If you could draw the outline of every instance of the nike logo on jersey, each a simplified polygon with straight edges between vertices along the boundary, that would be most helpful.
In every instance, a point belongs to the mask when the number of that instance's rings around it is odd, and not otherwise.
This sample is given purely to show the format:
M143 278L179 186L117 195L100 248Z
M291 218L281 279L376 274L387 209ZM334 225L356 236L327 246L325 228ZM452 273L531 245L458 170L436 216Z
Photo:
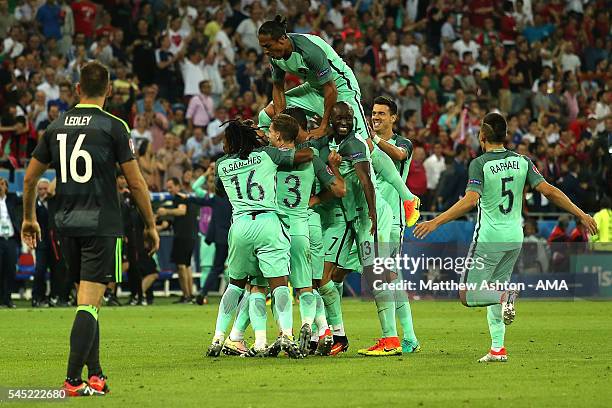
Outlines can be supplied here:
M88 126L92 116L67 116L65 119L64 125L67 126Z

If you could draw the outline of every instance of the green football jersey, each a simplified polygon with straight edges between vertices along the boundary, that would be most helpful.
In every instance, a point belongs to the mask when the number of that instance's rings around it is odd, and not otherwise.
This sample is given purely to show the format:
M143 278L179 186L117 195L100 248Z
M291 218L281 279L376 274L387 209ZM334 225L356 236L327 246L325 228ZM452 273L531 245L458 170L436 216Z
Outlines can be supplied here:
M279 149L272 147L263 147L253 151L246 160L242 160L236 155L225 155L217 161L217 188L222 187L225 191L232 206L234 217L246 213L257 211L278 211L276 188L277 167L292 168L295 149Z
M392 184L383 178L380 173L376 173L376 177L378 189L387 203L389 204L392 210L394 224L403 225L405 217L405 212L402 200ZM412 158L413 146L410 140L400 135L394 134L387 142L405 150L407 155L407 159L401 161L392 159L404 183L406 183L409 171L410 163Z
M519 245L523 240L523 233L521 221L523 190L526 182L533 188L545 180L530 159L526 157L505 149L498 149L483 154L471 162L469 167L467 191L474 191L480 194L478 209L478 219L475 227L474 238L474 243L515 243Z
M340 201L347 221L351 221L357 217L359 212L368 210L368 207L363 188L355 171L354 165L360 162L367 162L370 166L370 176L374 187L376 188L376 181L374 173L370 163L370 154L368 146L364 140L352 131L347 137L338 144L333 138L329 137L321 138L311 142L313 146L319 151L320 156L326 160L331 150L337 151L342 157L339 171L344 180L346 188L346 194Z
M327 187L336 180L330 168L318 157L314 156L312 162L305 163L290 171L278 171L277 180L277 203L282 212L291 217L300 217L307 219L308 203L315 179L319 181L320 185Z
M309 83L314 89L320 90L322 85L333 79L339 92L356 92L360 94L359 85L353 72L332 47L321 38L315 35L289 33L288 37L293 46L293 51L288 59L278 59L270 58L272 69L272 79L276 82L284 81L285 74L290 73L299 77L305 82Z

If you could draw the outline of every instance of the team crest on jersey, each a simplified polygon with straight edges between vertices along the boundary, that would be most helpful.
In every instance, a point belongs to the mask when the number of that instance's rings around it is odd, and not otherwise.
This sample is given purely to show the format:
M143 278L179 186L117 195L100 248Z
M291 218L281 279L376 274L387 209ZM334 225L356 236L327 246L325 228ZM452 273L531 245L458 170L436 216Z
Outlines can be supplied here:
M475 179L470 179L468 182L468 184L475 184L480 185L483 183L479 180Z

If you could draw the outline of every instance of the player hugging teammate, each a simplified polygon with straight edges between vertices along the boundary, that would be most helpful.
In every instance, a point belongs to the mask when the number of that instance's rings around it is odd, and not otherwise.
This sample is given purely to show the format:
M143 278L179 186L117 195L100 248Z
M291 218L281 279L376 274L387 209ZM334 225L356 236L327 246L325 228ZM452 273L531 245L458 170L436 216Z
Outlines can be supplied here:
M360 90L352 71L327 43L317 36L287 33L284 19L279 17L264 23L259 30L259 42L271 60L274 84L273 101L258 117L263 130L270 124L268 135L272 147L257 149L255 130L239 124L233 124L226 134L226 155L218 162L220 179L234 208L233 230L238 230L237 221L250 225L236 212L248 201L245 210L252 211L265 204L267 217L280 220L280 231L253 235L230 233L230 256L228 268L232 280L221 301L215 336L207 354L215 357L221 353L253 356L274 356L284 349L290 357L300 357L310 352L323 355L335 355L348 349L348 339L344 329L341 305L344 278L351 271L361 272L371 288L374 279L381 279L373 273L374 257L397 254L400 249L405 218L411 226L418 218L418 199L411 194L405 184L412 148L410 141L392 133L398 107L389 99L379 98L375 105L374 138L370 138L366 117L360 103ZM420 351L420 347L413 330L410 308L406 294L372 289L382 332L380 340L372 347L360 350L360 354L378 356ZM282 335L268 348L265 336L265 295L271 292L274 312ZM301 326L298 344L293 342L290 318L291 302L287 280L299 291ZM284 92L284 73L298 74L305 84ZM269 247L261 248L257 238L287 241L273 244L278 253L271 263L265 259L273 252ZM249 350L244 342L244 332L249 323L253 325L256 340ZM321 126L307 133L305 115L322 117ZM276 157L291 156L290 151L310 159L302 161L279 161ZM236 309L239 313L229 337L225 339L225 333ZM295 120L281 114L288 105L293 116L301 118L301 130ZM400 344L396 324L396 314L404 331L404 339ZM398 271L386 271L385 280L398 280ZM299 142L306 141L304 149L294 151L297 135ZM252 139L250 150L236 145ZM242 296L248 280L250 284L250 294ZM263 154L267 155L254 160L249 154ZM274 221L269 223L262 222L269 229Z

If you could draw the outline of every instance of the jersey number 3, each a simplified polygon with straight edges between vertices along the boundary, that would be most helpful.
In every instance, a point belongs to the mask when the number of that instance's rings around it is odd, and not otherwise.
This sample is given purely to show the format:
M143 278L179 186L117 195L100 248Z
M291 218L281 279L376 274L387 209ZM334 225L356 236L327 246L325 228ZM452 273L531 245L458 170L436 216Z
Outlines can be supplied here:
M512 191L512 190L506 188L506 183L511 182L513 181L513 177L507 177L501 179L502 187L502 191L501 193L502 197L507 196L508 196L508 205L505 209L502 204L499 205L499 209L502 214L508 214L512 210L514 201L514 195Z
M78 137L70 156L69 160L70 178L78 183L86 183L92 178L92 158L88 151L81 148L86 135L82 132ZM66 183L68 181L67 160L67 134L63 133L64 134L57 134L57 140L59 144L60 172L60 178L62 183ZM79 174L77 168L77 162L79 158L83 159L85 165L84 174Z

